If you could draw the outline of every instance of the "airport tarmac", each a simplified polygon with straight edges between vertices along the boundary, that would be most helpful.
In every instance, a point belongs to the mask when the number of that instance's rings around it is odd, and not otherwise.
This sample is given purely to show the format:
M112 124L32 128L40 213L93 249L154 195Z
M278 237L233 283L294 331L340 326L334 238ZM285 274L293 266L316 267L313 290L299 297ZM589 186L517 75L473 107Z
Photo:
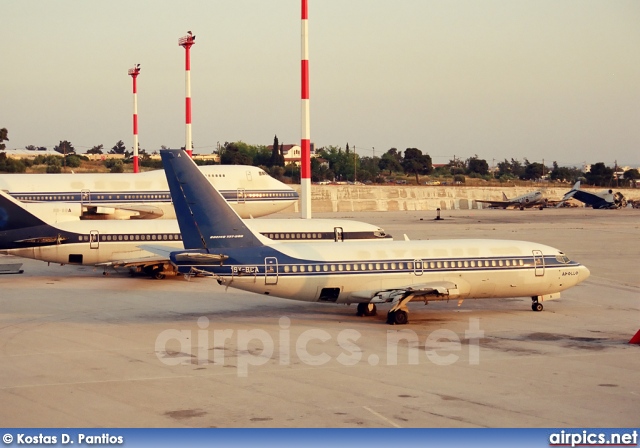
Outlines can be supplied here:
M409 325L392 327L385 323L386 307L380 307L377 317L355 317L355 306L302 303L225 289L211 279L173 277L161 281L118 274L106 276L90 267L52 266L37 261L0 257L0 263L24 262L22 275L0 275L0 423L3 427L631 427L640 424L640 347L626 343L640 328L640 210L597 210L581 209L443 211L439 222L433 211L361 213L321 213L313 217L349 218L378 224L398 239L487 238L529 240L556 247L591 270L590 278L555 301L545 302L544 312L532 312L530 298L467 300L459 308L455 302L410 305Z

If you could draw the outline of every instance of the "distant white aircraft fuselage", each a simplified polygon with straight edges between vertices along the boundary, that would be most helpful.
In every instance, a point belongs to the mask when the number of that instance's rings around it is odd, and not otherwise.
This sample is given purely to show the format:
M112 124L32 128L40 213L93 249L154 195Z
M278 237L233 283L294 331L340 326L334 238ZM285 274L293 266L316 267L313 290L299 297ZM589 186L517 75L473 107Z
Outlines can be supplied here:
M546 205L545 197L541 191L533 191L509 200L503 191L503 201L495 200L496 201L485 200L478 200L475 202L486 204L491 208L501 208L505 209L511 207L519 208L521 211L525 208L536 207L543 209Z
M120 219L139 218L148 219L155 218L176 219L165 176L162 169L140 173L23 174L0 174L0 189L16 199L25 202L60 202L80 204L83 217L89 219ZM295 190L270 176L263 170L257 167L238 165L211 165L199 167L201 172L211 184L216 186L235 211L243 218L263 216L283 210L296 202L300 197Z

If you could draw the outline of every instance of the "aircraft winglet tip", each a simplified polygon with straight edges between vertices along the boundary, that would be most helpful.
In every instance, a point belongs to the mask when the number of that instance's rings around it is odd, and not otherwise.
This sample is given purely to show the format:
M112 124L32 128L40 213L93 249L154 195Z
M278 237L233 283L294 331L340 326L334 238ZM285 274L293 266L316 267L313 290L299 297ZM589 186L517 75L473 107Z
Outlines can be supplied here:
M640 345L640 330L638 330L638 332L633 336L629 342L629 344L631 344Z

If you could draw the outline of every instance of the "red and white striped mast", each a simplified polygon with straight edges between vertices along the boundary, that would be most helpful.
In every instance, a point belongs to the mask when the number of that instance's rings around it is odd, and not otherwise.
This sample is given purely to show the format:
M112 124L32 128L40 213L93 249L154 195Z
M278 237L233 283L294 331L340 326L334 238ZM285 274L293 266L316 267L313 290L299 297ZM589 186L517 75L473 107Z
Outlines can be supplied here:
M134 67L128 70L128 74L132 77L133 81L133 169L134 173L139 173L138 146L138 125L137 102L137 77L140 72L140 64L136 64Z
M191 115L191 97L190 74L190 47L195 44L195 37L190 30L187 35L179 39L179 46L185 47L185 63L186 77L185 81L186 97L186 122L185 145L185 150L190 157L192 157L192 146Z
M308 48L308 4L307 0L301 0L302 23L301 30L301 98L302 102L301 137L301 192L302 196L301 201L301 213L303 219L311 219L311 197L310 154L310 132L309 99L309 71Z

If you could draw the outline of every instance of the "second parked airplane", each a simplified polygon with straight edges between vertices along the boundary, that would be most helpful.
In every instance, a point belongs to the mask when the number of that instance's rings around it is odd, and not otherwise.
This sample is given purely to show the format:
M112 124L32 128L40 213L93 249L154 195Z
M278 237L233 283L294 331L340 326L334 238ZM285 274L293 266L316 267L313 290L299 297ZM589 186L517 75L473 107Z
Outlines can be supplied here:
M80 220L74 208L63 203L49 203L27 204L19 202L0 191L0 253L62 264L77 264L128 269L146 273L160 279L169 273L175 273L175 268L169 261L168 255L159 256L140 247L145 244L160 243L176 250L183 248L182 239L176 220ZM377 226L357 221L316 219L311 220L262 218L247 220L247 225L257 232L275 241L292 242L330 241L339 243L363 240L374 240L391 241L392 237Z
M60 202L80 204L80 211L84 219L151 219L155 218L176 219L164 173L161 169L136 174L128 173L35 174L0 174L0 189L16 199L25 202ZM258 217L281 211L295 203L300 197L295 190L270 176L263 170L254 166L232 165L211 165L199 167L202 173L209 182L217 188L232 207L243 218Z

